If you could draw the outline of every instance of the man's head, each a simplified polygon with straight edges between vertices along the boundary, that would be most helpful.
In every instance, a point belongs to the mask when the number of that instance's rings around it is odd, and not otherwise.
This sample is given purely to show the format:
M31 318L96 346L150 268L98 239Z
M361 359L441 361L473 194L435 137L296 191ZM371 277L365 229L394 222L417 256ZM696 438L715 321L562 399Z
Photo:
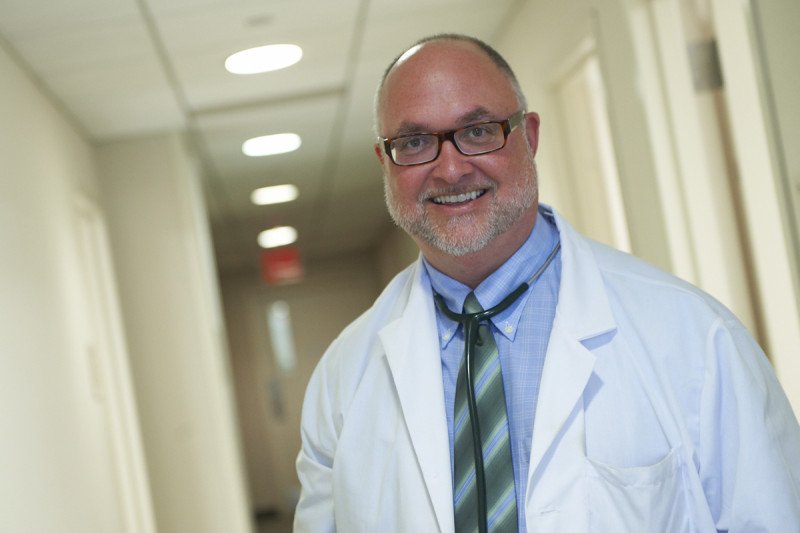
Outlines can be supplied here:
M504 261L525 241L535 221L538 198L534 159L538 138L538 115L527 112L518 126L508 133L502 148L480 155L465 155L449 139L442 142L438 156L433 161L407 166L397 165L380 141L374 148L384 170L387 205L395 222L413 237L429 260L465 257L474 254L491 254ZM483 128L467 128L485 122L502 122L525 108L525 102L512 71L505 61L487 45L468 37L444 34L420 41L399 57L387 70L376 98L376 128L380 137L392 139L413 134L446 132L466 128L461 134L463 139L486 134ZM419 143L417 138L411 138L414 147Z
M388 75L398 63L404 60L415 52L426 43L437 41L451 40L464 43L470 43L483 52L506 76L516 95L519 109L527 110L527 101L516 76L511 67L502 55L493 48L483 41L471 36L459 34L447 34L443 33L426 37L419 40L393 60L385 70L382 77L376 94L374 114L375 128L379 130L378 120L380 102L380 98Z

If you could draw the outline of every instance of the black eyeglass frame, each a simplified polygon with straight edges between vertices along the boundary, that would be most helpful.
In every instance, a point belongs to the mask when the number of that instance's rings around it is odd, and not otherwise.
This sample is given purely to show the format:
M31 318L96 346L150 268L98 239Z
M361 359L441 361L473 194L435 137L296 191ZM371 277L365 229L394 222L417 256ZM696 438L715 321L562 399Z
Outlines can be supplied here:
M503 121L486 121L472 124L456 129L443 132L431 132L407 134L392 138L379 138L382 142L385 152L393 163L398 166L413 166L425 164L434 161L439 157L444 141L449 140L460 154L467 156L474 156L487 154L501 149L507 144L507 140L513 129L521 123L525 114L525 110L519 110ZM502 129L504 138L501 146L482 152L468 154L462 151L455 139L455 134L460 131L486 124L499 124ZM396 162L391 149L391 144L395 141L409 137L419 136L420 135L436 136L438 141L437 151L434 157L429 160L417 163L410 163L402 164Z

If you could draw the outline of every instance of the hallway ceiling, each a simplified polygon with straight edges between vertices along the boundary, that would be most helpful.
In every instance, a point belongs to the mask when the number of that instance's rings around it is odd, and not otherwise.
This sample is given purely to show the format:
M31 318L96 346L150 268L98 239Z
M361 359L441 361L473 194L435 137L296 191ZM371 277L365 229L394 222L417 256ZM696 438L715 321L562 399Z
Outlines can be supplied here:
M275 225L293 225L300 232L297 244L305 260L373 247L391 224L385 212L380 172L372 150L372 103L375 86L388 62L414 39L436 32L463 32L492 42L524 0L336 0L0 0L0 44L11 52L88 138L98 143L173 130L185 131L202 173L218 265L223 272L255 269L260 251L256 242L259 231ZM284 70L244 76L230 74L222 67L226 56L242 49L275 43L293 43L303 47L303 60ZM302 148L289 154L253 158L243 155L241 145L249 137L293 131L302 137ZM301 193L297 201L269 206L254 206L249 193L260 186L294 183Z

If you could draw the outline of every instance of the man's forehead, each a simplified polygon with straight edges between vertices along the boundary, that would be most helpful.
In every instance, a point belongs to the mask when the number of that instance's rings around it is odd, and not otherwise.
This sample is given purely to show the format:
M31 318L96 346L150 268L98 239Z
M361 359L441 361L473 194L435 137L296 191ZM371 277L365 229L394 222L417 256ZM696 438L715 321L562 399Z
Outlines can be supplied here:
M411 48L396 61L392 69L388 72L377 101L376 125L381 135L399 135L405 132L442 131L484 120L505 119L507 113L513 112L518 104L516 95L507 76L484 51L472 42L447 39L426 42Z
M403 53L396 61L394 66L400 65L404 63L421 49L425 45L424 44L419 44L412 47Z
M432 68L457 56L459 62L468 62L474 64L492 64L491 60L485 52L472 42L452 39L439 39L425 42L414 46L405 52L397 59L387 75L387 79L399 71L402 72L410 69L407 67Z
M437 41L425 43L410 50L399 59L385 78L381 93L391 99L395 99L395 93L406 95L417 93L427 90L452 90L456 88L471 87L476 91L490 90L494 92L502 91L505 84L509 85L507 76L496 66L486 54L471 43L464 43L457 41Z

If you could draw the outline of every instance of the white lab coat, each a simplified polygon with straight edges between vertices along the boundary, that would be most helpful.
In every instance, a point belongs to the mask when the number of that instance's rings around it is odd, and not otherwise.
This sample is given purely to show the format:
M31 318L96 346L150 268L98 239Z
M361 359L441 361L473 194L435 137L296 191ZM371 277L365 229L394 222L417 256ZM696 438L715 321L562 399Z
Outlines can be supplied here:
M636 259L582 237L556 215L562 246L562 273L557 310L546 357L534 427L525 508L528 531L565 533L739 531L800 532L800 428L764 354L732 314L705 293ZM450 532L454 531L450 460L436 322L430 288L421 282L419 260L390 283L373 307L342 332L323 357L309 382L302 417L302 448L296 462L302 490L294 521L296 532Z

